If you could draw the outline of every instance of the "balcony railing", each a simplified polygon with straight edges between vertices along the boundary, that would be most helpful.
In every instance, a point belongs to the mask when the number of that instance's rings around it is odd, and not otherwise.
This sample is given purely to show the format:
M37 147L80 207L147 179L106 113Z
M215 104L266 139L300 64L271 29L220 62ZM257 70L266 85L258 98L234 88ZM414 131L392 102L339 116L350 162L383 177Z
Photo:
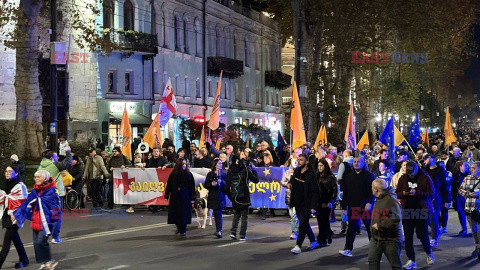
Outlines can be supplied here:
M151 54L158 54L158 42L157 35L154 35L142 32L132 31L121 31L110 29L105 29L108 31L104 31L104 38L120 46L123 50Z
M280 71L265 71L265 82L266 86L274 87L275 88L282 90L287 88L291 86L291 76Z
M218 76L223 69L223 76L229 78L236 78L243 75L243 61L233 59L225 57L207 57L207 72L209 76Z

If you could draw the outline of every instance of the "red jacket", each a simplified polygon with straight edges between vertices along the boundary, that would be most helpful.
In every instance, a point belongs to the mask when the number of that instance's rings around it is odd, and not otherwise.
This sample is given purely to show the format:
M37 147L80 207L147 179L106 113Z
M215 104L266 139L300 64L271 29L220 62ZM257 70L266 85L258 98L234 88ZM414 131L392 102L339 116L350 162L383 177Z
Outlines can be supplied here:
M33 230L38 231L42 231L43 229L41 218L40 211L37 211L36 206L32 209L32 215L31 224L30 226ZM56 188L55 180L51 177L51 182L48 184L39 186L34 184L34 188L37 192L39 196L45 190L49 188Z

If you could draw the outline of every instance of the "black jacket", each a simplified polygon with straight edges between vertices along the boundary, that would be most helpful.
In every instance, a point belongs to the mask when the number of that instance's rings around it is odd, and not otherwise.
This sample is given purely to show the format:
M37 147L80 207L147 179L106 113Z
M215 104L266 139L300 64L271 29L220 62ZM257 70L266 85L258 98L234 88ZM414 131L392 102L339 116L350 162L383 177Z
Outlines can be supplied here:
M338 188L337 181L334 175L332 174L327 176L323 176L317 175L317 181L319 185L319 189L320 193L319 199L320 207L322 203L323 204L333 203L337 198L338 192Z
M149 159L146 165L146 168L155 168L162 167L167 165L167 159L165 157L161 156L157 157L159 158L155 158L153 157Z
M207 204L209 209L217 209L226 207L226 202L225 195L227 190L226 185L225 178L226 180L226 174L222 174L220 178L222 181L218 184L218 177L215 171L211 171L207 174L204 187L209 191L207 199ZM213 180L217 182L217 185L215 186L212 185Z
M80 181L82 180L84 169L83 171L82 164L80 163L75 164L77 165L71 166L68 170L68 172L72 175L73 179L73 181Z
M241 160L237 163L232 163L227 173L226 180L227 196L231 201L234 208L248 208L251 204L249 187L248 186L248 181L252 181L254 183L259 183L258 177L256 171L246 164L249 161ZM232 188L232 180L235 175L240 177L243 189L243 193L246 194L242 199L236 199L232 197L231 186Z
M318 205L320 193L319 190L319 186L314 171L308 166L306 171L303 173L301 172L301 168L296 168L289 182L292 186L290 198L290 206L297 208L307 208L308 212L311 209L318 210ZM299 196L300 192L304 191L303 192L303 196Z
M373 174L367 171L363 168L360 172L353 170L345 176L341 184L341 189L343 192L342 206L356 207L360 207L363 209L367 203L374 204L374 198L372 194L372 183L375 178Z
M207 157L203 157L202 159L195 158L194 161L193 168L211 168L212 166L212 162Z
M426 171L430 177L433 183L434 187L434 202L437 206L438 205L451 202L451 195L447 186L447 184L445 176L445 172L443 168L439 166L438 166L433 169L428 168L427 167L425 171Z

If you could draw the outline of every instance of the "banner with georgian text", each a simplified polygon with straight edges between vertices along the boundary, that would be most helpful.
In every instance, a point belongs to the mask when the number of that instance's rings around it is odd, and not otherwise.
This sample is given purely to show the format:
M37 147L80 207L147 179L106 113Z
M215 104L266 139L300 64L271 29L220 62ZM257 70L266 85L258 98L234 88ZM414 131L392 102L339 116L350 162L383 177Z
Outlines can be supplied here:
M150 168L144 170L135 168L128 169L114 169L113 173L114 183L114 203L132 205L138 204L143 205L168 205L168 203L164 198L164 194L169 175L173 169L169 168L164 170L160 169ZM259 182L255 184L249 181L249 188L251 195L252 207L286 208L285 201L285 189L281 186L280 182L287 168L273 167L260 167L255 169L259 178ZM189 169L193 174L198 191L203 188L206 176L210 169L193 169ZM231 208L231 204L227 197L227 206Z

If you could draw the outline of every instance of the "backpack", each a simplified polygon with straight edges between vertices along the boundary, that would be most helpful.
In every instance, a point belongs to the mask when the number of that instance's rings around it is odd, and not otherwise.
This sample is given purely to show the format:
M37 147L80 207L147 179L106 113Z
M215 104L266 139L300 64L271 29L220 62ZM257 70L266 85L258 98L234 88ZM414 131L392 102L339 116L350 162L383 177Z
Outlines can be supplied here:
M230 177L231 184L230 189L231 196L234 201L241 200L243 200L245 196L244 187L244 185L242 179L242 173L240 172L238 173L232 173Z

